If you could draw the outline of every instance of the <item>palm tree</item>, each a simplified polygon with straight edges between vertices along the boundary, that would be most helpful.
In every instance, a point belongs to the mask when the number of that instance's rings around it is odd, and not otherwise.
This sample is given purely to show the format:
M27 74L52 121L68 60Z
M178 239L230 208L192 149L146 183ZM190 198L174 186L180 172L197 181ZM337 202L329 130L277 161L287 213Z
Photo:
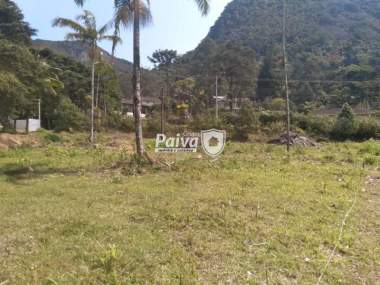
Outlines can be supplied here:
M76 20L74 20L63 18L57 18L53 20L53 27L69 27L72 31L65 36L66 40L80 41L85 43L89 45L89 56L92 61L92 69L91 92L91 143L95 143L94 126L94 109L95 87L95 66L99 57L100 51L99 53L98 43L103 40L112 41L115 45L120 42L120 38L116 35L107 35L106 33L108 30L108 25L103 26L98 30L95 17L90 11L85 10L82 14L76 17ZM80 4L80 1L77 3Z
M135 128L136 142L136 150L138 155L140 156L144 155L144 147L142 129L141 112L142 108L141 103L141 87L140 46L140 26L149 21L150 17L149 7L150 5L150 0L114 0L115 14L115 27L119 30L121 22L125 26L133 25L133 88ZM209 4L210 0L194 0L198 6L203 16L208 14L209 8ZM74 0L77 5L82 6L86 0Z

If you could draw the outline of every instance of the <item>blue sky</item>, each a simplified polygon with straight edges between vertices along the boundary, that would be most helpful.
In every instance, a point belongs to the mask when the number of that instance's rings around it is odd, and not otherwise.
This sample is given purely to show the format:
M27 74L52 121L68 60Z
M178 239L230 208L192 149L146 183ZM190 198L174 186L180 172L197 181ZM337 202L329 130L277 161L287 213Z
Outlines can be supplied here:
M146 57L151 55L156 49L174 49L182 54L195 48L199 43L207 34L210 28L215 22L222 12L227 3L231 2L231 0L211 0L211 13L206 17L201 16L193 0L151 0L151 6L153 17L153 23L143 30L141 42L142 48L142 62L144 66L151 66ZM24 13L26 19L34 28L38 29L38 34L36 38L52 40L63 40L67 30L58 28L51 28L51 22L56 17L61 17L72 18L81 13L81 9L75 6L72 0L15 0ZM103 25L111 19L113 13L112 0L89 0L84 8L93 12L96 16L99 25ZM131 60L132 56L132 35L130 30L123 32L122 36L124 41L123 45L118 47L117 56ZM110 45L105 43L101 46L110 51Z

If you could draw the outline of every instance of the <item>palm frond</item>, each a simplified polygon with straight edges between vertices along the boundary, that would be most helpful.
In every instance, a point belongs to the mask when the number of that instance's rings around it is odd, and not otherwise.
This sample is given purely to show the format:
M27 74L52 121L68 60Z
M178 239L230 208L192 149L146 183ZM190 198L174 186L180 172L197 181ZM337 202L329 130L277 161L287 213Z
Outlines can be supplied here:
M53 20L52 26L55 27L59 27L70 28L76 32L80 33L84 33L86 32L86 28L81 25L81 24L69 19L63 18L57 18Z
M81 7L84 5L85 0L74 0L74 1L76 4L77 5Z
M68 33L67 35L66 33L65 40L70 41L83 41L83 39L82 34L78 33Z
M208 14L210 7L210 0L194 0L198 6L201 12L204 16Z
M134 8L133 6L134 0L115 0L114 3L115 9L115 13L113 21L115 26L123 26L125 29L133 24L133 12ZM143 2L145 1L138 0L140 5L139 9L140 13L140 25L144 26L152 22L152 17L149 4L149 1Z
M105 35L101 37L100 40L104 40L111 41L117 44L121 44L122 43L122 39L119 36L115 35Z
M77 16L76 19L78 21L80 21L84 23L86 27L87 27L90 29L96 29L96 19L94 15L91 11L85 10L84 9L83 14Z
M106 32L108 32L108 30L112 27L109 23L100 28L97 32L100 38L101 37L104 35L105 35Z
M115 10L117 10L121 8L122 7L129 6L132 11L132 4L133 0L114 0L114 4Z

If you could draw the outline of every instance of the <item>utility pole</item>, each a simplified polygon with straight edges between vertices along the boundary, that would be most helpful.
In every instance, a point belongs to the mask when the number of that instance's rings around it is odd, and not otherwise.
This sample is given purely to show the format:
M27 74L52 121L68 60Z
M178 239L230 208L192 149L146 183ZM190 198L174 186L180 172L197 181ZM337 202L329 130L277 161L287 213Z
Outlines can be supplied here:
M218 76L216 76L215 87L215 111L216 121L220 120L219 119L219 112L218 108L219 110L218 101Z
M285 89L286 97L286 112L287 118L286 122L287 132L287 150L289 153L290 149L290 123L291 125L290 117L290 113L289 92L288 84L287 65L286 44L286 19L287 15L286 8L286 0L283 0L283 52L284 72Z
M161 89L161 134L164 134L164 123L165 107L165 94L163 86Z
M38 99L38 113L39 125L40 129L42 125L41 122L41 99Z
M38 118L40 121L41 123L41 99L38 99Z

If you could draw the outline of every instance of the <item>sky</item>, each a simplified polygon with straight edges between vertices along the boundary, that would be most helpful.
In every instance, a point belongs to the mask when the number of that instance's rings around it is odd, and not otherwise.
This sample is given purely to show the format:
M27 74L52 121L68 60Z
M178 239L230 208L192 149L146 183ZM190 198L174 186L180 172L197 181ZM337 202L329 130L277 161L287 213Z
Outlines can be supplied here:
M211 10L209 15L205 17L201 16L196 6L195 1L189 0L151 0L151 7L153 18L153 23L143 29L141 36L141 43L142 65L149 68L151 65L147 58L156 50L161 49L172 49L177 50L179 54L183 54L195 48L206 35L223 11L225 6L233 0L211 0ZM48 40L64 40L65 34L69 31L66 29L51 27L52 20L57 17L63 17L73 19L80 13L82 9L77 7L72 0L15 0L25 15L25 20L30 23L32 27L38 30L37 38ZM95 14L99 26L103 25L111 19L113 14L112 0L89 0L83 9L90 10ZM122 37L123 41L123 45L119 46L117 52L118 57L127 59L131 61L132 57L132 34L130 29L123 32ZM111 45L108 43L100 43L102 47L109 51Z

